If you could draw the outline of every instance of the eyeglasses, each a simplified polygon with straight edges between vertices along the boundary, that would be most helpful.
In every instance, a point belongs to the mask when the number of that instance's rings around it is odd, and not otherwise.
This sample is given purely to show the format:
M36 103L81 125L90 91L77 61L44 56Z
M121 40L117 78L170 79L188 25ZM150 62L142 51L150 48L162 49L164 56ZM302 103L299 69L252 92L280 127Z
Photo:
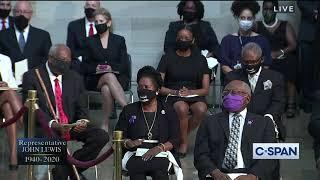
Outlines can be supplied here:
M245 92L243 91L241 91L228 89L224 89L226 90L223 90L222 95L225 96L229 94L238 95L244 96L244 97L249 95Z
M242 60L244 64L248 65L251 64L249 65L254 65L260 63L262 61L262 57L259 58L255 60L242 59Z
M31 11L27 11L15 10L14 8L13 13L18 15L25 14L30 14L33 12Z

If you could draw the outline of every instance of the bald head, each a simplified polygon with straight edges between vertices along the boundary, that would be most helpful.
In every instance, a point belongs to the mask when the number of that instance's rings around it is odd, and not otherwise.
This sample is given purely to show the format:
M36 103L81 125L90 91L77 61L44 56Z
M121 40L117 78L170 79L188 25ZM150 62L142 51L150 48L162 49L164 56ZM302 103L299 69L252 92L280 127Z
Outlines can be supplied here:
M56 76L65 74L69 69L70 68L71 60L71 51L66 45L62 44L55 44L50 48L49 53L48 64L51 71Z
M100 7L100 1L86 1L85 4L85 6L83 7L87 8L91 8L96 9Z
M15 5L13 10L13 14L14 16L18 16L22 15L28 19L30 22L31 16L32 18L33 11L31 3L28 1L17 1Z
M234 80L232 81L226 85L224 89L225 91L240 92L240 93L248 95L250 98L251 96L251 90L248 84L242 81L238 80Z
M69 61L71 61L71 52L70 48L63 44L56 44L52 46L49 51L49 56L62 60Z

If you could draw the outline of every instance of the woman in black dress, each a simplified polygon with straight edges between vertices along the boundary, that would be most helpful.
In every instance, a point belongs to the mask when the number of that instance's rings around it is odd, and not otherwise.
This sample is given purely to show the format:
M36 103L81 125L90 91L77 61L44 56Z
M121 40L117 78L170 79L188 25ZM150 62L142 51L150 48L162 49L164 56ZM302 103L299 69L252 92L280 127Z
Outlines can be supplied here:
M267 38L269 42L271 47L271 51L272 63L271 69L275 70L283 74L286 82L287 106L287 111L286 113L288 118L291 118L295 116L296 102L295 104L296 89L295 84L297 69L297 60L295 55L296 45L296 35L294 30L290 23L286 21L279 20L276 16L276 14L273 9L274 7L278 7L278 1L263 1L263 20L257 22L257 32Z
M169 158L161 157L157 157L164 152L170 151L173 155L176 154L179 143L179 124L177 116L173 109L169 106L157 99L157 95L163 83L161 76L152 66L145 66L139 70L137 75L138 91L140 102L136 102L125 106L120 116L116 126L116 130L123 131L124 141L124 147L126 152L122 161L123 168L127 170L131 180L145 180L148 173L154 180L169 180L168 176ZM145 148L149 150L143 155L137 156L142 150L138 148ZM181 175L178 179L182 179Z
M191 28L187 26L178 31L175 51L170 51L162 56L161 60L158 66L158 70L161 74L165 84L160 91L161 95L167 96L166 101L172 104L179 117L181 133L180 134L181 142L179 150L180 156L185 157L187 150L187 135L200 124L207 110L205 96L208 95L209 87L209 75L210 71L207 64L206 58L200 54L198 50L194 46L194 39ZM193 112L189 119L189 111Z
M175 48L176 37L178 30L182 28L187 25L191 26L195 39L194 43L196 47L197 46L199 50L208 50L207 57L215 57L217 58L219 50L219 44L215 33L209 21L203 21L202 19L204 15L204 4L200 1L195 1L189 0L187 1L183 0L178 4L177 8L177 12L180 17L180 21L170 22L169 28L166 33L164 45L164 51L167 52Z
M130 81L128 72L129 70L127 50L124 37L111 33L111 15L105 8L99 8L94 11L95 21L95 27L97 31L97 34L86 39L86 53L82 67L83 72L86 77L86 85L88 90L101 90L103 98L103 107L105 118L105 130L108 131L109 127L109 116L113 110L114 99L118 101L123 108L127 103L124 92L128 87Z

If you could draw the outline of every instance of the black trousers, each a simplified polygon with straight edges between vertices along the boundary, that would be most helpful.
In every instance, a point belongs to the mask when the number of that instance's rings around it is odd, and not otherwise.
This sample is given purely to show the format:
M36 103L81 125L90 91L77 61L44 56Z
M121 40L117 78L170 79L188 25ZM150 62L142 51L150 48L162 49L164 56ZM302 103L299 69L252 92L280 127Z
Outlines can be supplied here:
M95 159L99 154L102 149L109 140L109 137L107 133L103 130L93 126L89 125L85 131L78 133L72 130L70 132L71 138L84 143L84 144L81 149L78 150L74 152L73 157L78 160L83 161L89 161ZM66 165L60 165L55 167L53 171L54 180L67 180L67 179L69 175L72 179L76 179L74 173L70 164ZM86 170L86 169L81 168L77 168L78 172L82 172Z
M129 176L130 176L130 180L146 180L146 176L151 176L153 180L169 180L168 169L169 164L169 160L166 158L154 158L148 161L143 161L141 157L137 157L133 155L128 161L126 167L127 167Z

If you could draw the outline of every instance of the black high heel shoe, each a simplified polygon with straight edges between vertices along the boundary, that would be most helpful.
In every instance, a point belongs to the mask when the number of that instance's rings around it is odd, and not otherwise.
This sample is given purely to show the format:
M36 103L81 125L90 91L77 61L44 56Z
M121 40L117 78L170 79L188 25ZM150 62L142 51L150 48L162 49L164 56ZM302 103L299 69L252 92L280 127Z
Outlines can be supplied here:
M17 165L9 164L9 170L12 171L17 171L19 166Z

